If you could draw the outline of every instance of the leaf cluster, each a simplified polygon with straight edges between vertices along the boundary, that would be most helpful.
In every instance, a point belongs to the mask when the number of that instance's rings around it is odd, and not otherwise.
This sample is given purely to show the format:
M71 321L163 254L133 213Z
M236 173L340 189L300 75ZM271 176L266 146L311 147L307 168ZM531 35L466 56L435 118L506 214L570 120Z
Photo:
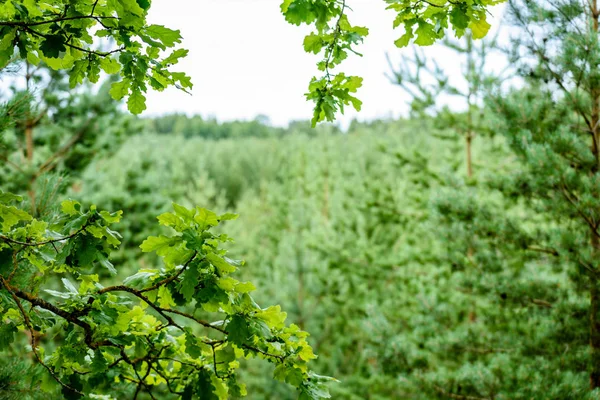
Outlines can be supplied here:
M238 281L231 275L243 264L227 257L220 244L232 240L226 235L212 232L221 222L237 218L234 214L219 215L202 208L187 208L173 203L174 212L162 213L158 218L160 224L171 229L173 234L148 237L140 247L142 251L156 253L163 261L163 268L143 268L116 285L105 286L101 284L102 268L114 276L119 270L109 260L111 252L120 245L122 236L110 227L121 220L121 213L100 212L93 206L86 210L76 201L63 201L60 215L48 222L35 219L18 207L19 197L4 192L0 196L0 218L1 224L0 309L2 313L2 349L6 350L16 339L19 331L28 331L32 339L31 348L37 360L60 386L63 394L70 399L93 394L109 398L120 392L156 392L184 398L211 397L223 399L246 394L245 386L237 380L236 372L242 359L261 358L276 365L274 378L296 387L301 399L329 398L325 383L333 379L313 374L307 364L316 357L307 341L308 334L295 325L285 325L286 315L279 306L260 308L249 293L256 289L251 283ZM48 350L32 338L52 333L56 335L54 348ZM61 279L63 290L44 288L53 276ZM212 321L201 319L197 313L216 316ZM52 392L56 388L47 382L43 389Z
M189 51L175 48L181 41L180 32L160 25L149 25L146 19L151 2L143 0L131 0L121 1L107 0L66 2L57 0L20 2L7 1L0 4L0 68L5 68L16 56L34 65L43 62L55 70L68 70L70 86L75 87L86 79L97 84L103 73L122 76L122 80L112 84L111 95L116 100L127 98L128 109L136 115L146 109L144 92L150 87L155 90L162 90L169 86L176 86L184 90L192 88L191 79L183 73L169 70Z

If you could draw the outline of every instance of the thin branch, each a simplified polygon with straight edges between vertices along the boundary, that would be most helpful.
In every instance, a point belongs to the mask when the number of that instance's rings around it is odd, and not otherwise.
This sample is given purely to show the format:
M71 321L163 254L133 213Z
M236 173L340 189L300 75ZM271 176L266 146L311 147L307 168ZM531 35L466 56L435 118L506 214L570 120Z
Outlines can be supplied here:
M577 205L576 201L571 197L571 193L566 185L563 183L561 188L561 192L566 199L571 203L577 212L585 221L589 226L591 230L594 235L600 238L600 234L598 232L597 227L592 220L589 219Z
M25 28L44 25L73 20L92 19L96 20L100 19L110 19L119 20L119 18L114 16L101 16L85 15L83 16L62 17L51 20L32 22L8 21L0 21L0 26L20 27Z
M275 355L261 350L255 347L247 345L242 345L242 347L262 354L269 357L275 358L281 361L282 362L284 361L286 357L285 356Z
M553 308L553 305L547 301L539 299L531 299L531 302L536 305L547 308Z
M346 6L345 0L342 0L340 15L336 23L335 28L333 39L330 45L327 49L327 55L325 63L325 71L327 78L328 82L330 82L330 74L329 69L332 59L335 47L337 46L337 42L341 31L341 26L340 26L342 19L345 14L344 13Z
M0 240L4 241L8 243L18 244L27 247L37 247L42 246L47 244L51 244L59 242L70 239L85 231L85 229L89 226L89 222L86 222L83 227L78 230L72 234L67 236L56 239L49 240L41 242L24 242L13 239L8 237L4 235L0 235Z
M163 309L163 311L176 314L184 317L194 321L199 324L205 327L213 329L225 334L229 333L223 329L213 325L207 321L202 320L197 318L190 314L182 312L178 310L172 309Z
M39 354L36 347L34 330L30 320L19 299L15 292L11 288L4 279L0 275L0 280L11 296L17 305L23 318L26 325L30 333L31 339L31 344L32 350L37 360L50 374L55 381L65 388L71 391L80 395L84 395L83 393L64 383L47 364L44 363Z
M147 371L142 379L134 366L133 369L135 373L139 380L140 386L139 384L135 394L134 399L137 399L137 396L142 385L143 386L145 387L147 392L153 400L157 400L156 399L152 393L152 391L150 387L144 382L145 380L148 376L151 370L150 366L150 362L146 361L147 365Z
M93 15L95 11L95 9L99 1L100 0L96 0L93 5L90 13L90 17L93 17Z
M183 395L183 392L178 392L172 389L171 386L171 380L169 379L160 371L154 366L151 364L149 364L150 368L152 368L160 377L164 379L167 385L167 387L170 393L179 395Z
M186 269L189 265L195 258L197 254L197 251L194 251L194 253L190 259L186 262L177 274L171 277L163 279L152 286L151 287L140 290L140 293L142 293L150 291L157 289L162 286L166 285L177 279ZM110 289L108 288L107 288L103 290Z
M4 160L7 164L11 165L12 167L16 169L20 172L24 173L24 171L20 166L13 162L9 160L6 156L2 155L0 155L0 159Z
M559 256L560 254L557 250L549 248L543 248L534 246L531 246L527 247L527 251L528 250L536 252L539 252L552 255L555 256Z
M101 57L106 57L111 55L115 53L121 52L125 50L125 47L120 47L116 49L106 52L100 52L88 49L73 44L68 42L68 41L63 43L64 45L77 50L84 52L88 54L95 55ZM26 26L24 28L25 31L37 36L45 38L48 36L32 29Z
M184 329L173 320L169 315L165 314L165 311L169 311L168 310L156 305L151 301L142 293L140 291L127 286L121 285L103 288L96 293L101 294L110 292L119 291L130 293L139 298L145 302L158 313L167 321L167 326L174 326L183 331Z

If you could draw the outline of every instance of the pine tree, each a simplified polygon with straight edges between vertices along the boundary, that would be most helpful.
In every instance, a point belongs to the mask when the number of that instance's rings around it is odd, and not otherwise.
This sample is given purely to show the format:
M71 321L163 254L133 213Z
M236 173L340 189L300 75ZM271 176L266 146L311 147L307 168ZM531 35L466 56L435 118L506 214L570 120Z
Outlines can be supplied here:
M390 80L410 96L411 115L415 118L435 117L438 126L452 129L464 138L465 160L467 176L473 178L473 166L472 143L476 135L489 134L489 125L484 114L484 98L491 88L496 87L502 79L502 71L491 71L490 55L497 46L497 35L489 39L475 40L472 33L466 33L462 39L444 39L441 43L448 49L456 53L462 68L461 80L451 79L435 59L427 57L423 50L414 49L412 57L403 55L399 64L394 66L388 55L391 72ZM444 97L457 101L464 110L463 118L443 104Z
M526 180L530 187L521 195L535 200L535 205L550 218L561 224L548 241L552 252L565 261L574 264L575 270L570 273L578 284L589 291L590 307L590 389L600 388L600 283L599 278L600 230L600 72L597 67L600 62L599 24L600 10L598 1L567 0L535 3L513 0L508 4L514 21L526 35L515 42L521 59L521 71L529 71L530 89L514 98L498 99L497 106L504 123L502 127L510 140L512 148L526 166ZM530 112L524 115L523 108Z
M0 183L0 189L17 193L27 193L32 214L44 213L51 203L50 198L56 199L63 195L67 187L64 177L68 175L70 179L76 178L94 158L109 154L117 149L126 137L139 131L139 124L119 110L120 104L110 99L109 91L112 80L107 81L96 90L87 85L72 91L69 85L69 76L63 71L56 71L41 62L37 65L17 60L10 65L11 73L7 76L10 89L0 100L4 102L7 125L0 135L0 158L6 162L0 168L4 179Z
M520 89L505 93L499 90L489 100L489 107L494 113L493 127L504 136L517 161L515 165L506 166L496 174L486 176L484 186L471 190L463 187L454 195L448 194L437 201L437 209L450 225L449 249L456 249L458 232L463 232L461 247L475 246L474 260L465 260L458 251L455 262L474 267L486 273L485 282L478 283L475 287L487 286L487 290L500 292L503 303L524 298L543 308L552 310L548 318L539 319L543 312L532 313L530 318L546 321L542 324L531 324L519 342L544 350L546 357L540 364L540 371L556 368L571 372L557 379L547 374L548 390L561 388L561 398L582 398L580 377L587 372L590 389L600 388L600 284L599 280L600 232L600 86L599 1L562 0L554 1L511 0L508 7L514 35L510 61L526 84ZM569 277L571 282L552 282L548 270ZM476 195L483 190L489 191L487 201ZM581 360L587 345L586 366ZM527 272L534 266L537 273Z

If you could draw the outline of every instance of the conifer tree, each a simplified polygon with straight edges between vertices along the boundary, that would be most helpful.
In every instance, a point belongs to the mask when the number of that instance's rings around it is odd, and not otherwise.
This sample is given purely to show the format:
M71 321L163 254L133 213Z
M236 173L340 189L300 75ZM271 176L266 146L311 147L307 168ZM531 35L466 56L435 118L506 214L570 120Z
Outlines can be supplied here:
M109 91L112 80L105 82L96 91L87 84L73 91L69 85L69 76L63 71L56 71L41 62L36 66L28 62L16 61L7 67L12 71L6 76L11 89L0 98L6 105L3 111L9 125L0 134L0 159L5 162L1 169L3 177L0 188L15 193L27 193L32 214L44 213L51 202L51 198L58 198L64 193L67 186L64 177L75 178L94 158L109 154L121 144L126 136L136 133L139 125L129 116L120 111L120 103L110 99Z
M502 127L511 142L512 148L526 166L526 175L520 178L530 186L521 195L534 200L536 206L549 217L561 224L547 241L556 256L574 265L575 270L570 273L582 289L586 288L589 292L590 385L592 390L600 387L600 283L599 279L600 229L600 72L597 67L600 62L599 22L600 6L598 0L584 1L573 0L526 2L512 0L509 5L513 21L527 34L516 42L523 72L527 71L530 88L512 98L498 98L497 106L504 123Z
M400 63L394 66L388 55L391 72L390 80L410 96L411 115L415 118L425 118L433 115L438 126L452 129L464 138L465 148L465 161L467 176L473 177L473 166L472 143L475 136L489 133L489 124L486 123L483 106L486 94L502 79L500 73L491 71L490 55L497 45L497 35L490 39L475 40L472 33L466 33L462 39L445 39L441 42L446 48L455 52L461 64L462 74L460 81L451 80L446 71L432 58L427 57L423 50L414 49L412 57L402 55ZM442 105L444 99L450 98L454 104L458 102L460 107L464 107L464 116L451 111L447 105Z
M506 304L524 298L536 305L552 310L544 325L531 326L521 339L523 346L543 348L546 356L539 369L556 368L572 371L572 375L566 375L560 398L593 398L597 391L586 394L565 387L581 387L582 376L586 376L591 390L600 388L600 294L599 290L600 220L600 72L597 67L600 61L599 30L600 4L596 1L567 0L549 1L510 0L508 7L514 33L511 62L525 82L524 87L507 93L499 91L489 98L489 107L494 113L492 126L505 137L518 163L503 167L497 174L485 176L485 185L473 191L459 185L459 192L437 200L436 209L450 225L448 248L474 246L476 255L470 260L457 256L454 262L487 272L486 282L477 284L487 287L487 293L496 292ZM569 277L571 281L554 283L546 279L548 268ZM477 190L488 191L489 200L477 198ZM537 275L526 273L536 265ZM456 240L459 232L463 233L461 245ZM542 313L531 313L532 320ZM548 366L560 359L560 365Z

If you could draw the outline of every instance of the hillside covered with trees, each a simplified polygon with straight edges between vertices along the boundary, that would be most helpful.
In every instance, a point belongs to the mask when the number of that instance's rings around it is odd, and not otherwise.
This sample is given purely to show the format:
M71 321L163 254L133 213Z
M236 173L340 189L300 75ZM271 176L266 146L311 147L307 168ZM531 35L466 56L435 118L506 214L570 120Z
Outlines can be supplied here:
M248 121L223 121L200 115L137 116L146 108L145 92L174 86L184 92L192 88L189 76L177 70L177 62L187 56L178 28L147 23L149 0L43 1L8 1L0 4L0 75L8 82L0 98L0 399L326 399L591 400L600 398L600 4L595 0L507 0L501 27L509 33L488 35L490 8L502 0L455 1L385 0L396 21L400 62L390 57L389 79L410 97L410 113L403 118L353 122L343 129L334 119L349 106L359 110L362 78L342 73L345 59L357 52L369 29L352 25L351 1L284 0L279 9L290 24L310 26L303 49L321 57L305 97L315 105L313 114L278 128L262 115ZM450 76L444 66L418 48L436 43L454 52L462 76ZM508 68L497 69L492 57L504 57Z

